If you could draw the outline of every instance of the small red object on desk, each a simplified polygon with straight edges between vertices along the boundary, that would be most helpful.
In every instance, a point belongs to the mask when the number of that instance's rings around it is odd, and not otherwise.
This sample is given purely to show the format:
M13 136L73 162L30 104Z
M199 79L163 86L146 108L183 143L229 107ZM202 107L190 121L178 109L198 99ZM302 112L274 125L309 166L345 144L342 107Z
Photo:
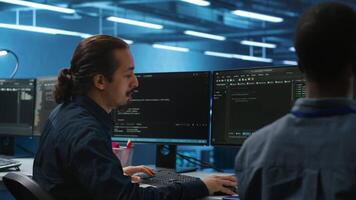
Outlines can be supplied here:
M112 142L112 148L119 148L119 143L115 142Z

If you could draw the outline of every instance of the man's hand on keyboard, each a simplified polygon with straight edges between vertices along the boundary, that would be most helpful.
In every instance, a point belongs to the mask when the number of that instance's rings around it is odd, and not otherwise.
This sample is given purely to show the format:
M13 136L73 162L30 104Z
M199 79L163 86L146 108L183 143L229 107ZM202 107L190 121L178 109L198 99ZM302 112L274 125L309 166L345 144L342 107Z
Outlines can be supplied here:
M221 192L230 195L234 195L235 193L227 187L236 187L237 185L237 181L235 177L233 176L222 176L212 175L204 178L203 181L207 187L209 191L210 196L211 195L217 192Z
M140 177L138 176L134 176L135 173L145 173L149 175L149 176L153 176L154 174L154 170L146 166L142 165L139 166L131 166L125 167L123 168L124 174L124 175L129 176L131 176L131 181L134 183L139 183L140 181Z

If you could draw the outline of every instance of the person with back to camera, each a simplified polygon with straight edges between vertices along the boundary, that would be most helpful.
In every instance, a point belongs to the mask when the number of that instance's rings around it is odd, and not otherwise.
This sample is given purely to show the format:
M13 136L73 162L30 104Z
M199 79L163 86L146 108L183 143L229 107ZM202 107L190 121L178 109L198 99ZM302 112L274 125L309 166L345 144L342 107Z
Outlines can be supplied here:
M152 169L142 166L122 168L119 159L112 153L111 140L112 120L109 113L116 108L125 105L130 99L132 91L139 85L134 72L134 63L128 45L122 40L114 37L103 35L95 35L80 42L75 51L72 59L70 68L61 70L55 90L55 100L59 104L51 113L42 133L38 151L35 158L33 170L33 179L56 199L61 200L107 200L146 199L151 200L166 199L177 200L201 198L218 191L224 192L228 194L233 194L226 186L236 186L236 179L232 176L209 176L203 179L188 183L178 183L159 188L149 187L140 189L139 184L132 182L131 177L134 173L141 172L153 175Z
M356 199L356 160L354 156L356 152L356 103L353 99L354 84L356 67L356 15L354 10L346 5L334 2L330 2L317 5L306 11L300 18L295 35L295 45L299 68L304 73L306 82L306 97L297 100L289 113L283 117L252 134L243 145L238 154L235 161L236 172L239 183L239 190L241 199L247 200L251 199L256 200L301 199L305 200L324 199L330 200L339 199Z

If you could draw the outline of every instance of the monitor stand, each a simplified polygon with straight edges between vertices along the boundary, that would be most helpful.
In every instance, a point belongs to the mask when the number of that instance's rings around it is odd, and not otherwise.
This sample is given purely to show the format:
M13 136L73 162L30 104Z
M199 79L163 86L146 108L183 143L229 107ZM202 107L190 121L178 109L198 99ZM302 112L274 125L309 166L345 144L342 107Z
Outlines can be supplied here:
M194 167L178 168L176 166L176 162L177 146L175 145L157 145L156 152L156 167L160 167L173 169L177 172L179 173L196 171L198 169Z
M4 155L8 155L11 156L15 155L15 137L13 136L0 136L0 154Z

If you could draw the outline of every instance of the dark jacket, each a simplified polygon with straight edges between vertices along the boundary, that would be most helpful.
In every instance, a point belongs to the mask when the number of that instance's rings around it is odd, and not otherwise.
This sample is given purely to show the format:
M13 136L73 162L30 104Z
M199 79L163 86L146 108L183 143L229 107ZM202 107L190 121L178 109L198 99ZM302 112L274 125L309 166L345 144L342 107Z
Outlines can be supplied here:
M61 104L54 109L49 118L42 132L38 153L36 155L33 170L33 177L43 188L51 193L57 200L108 200L131 199L195 199L208 195L208 190L202 181L199 181L186 184L176 184L161 188L140 188L138 184L133 184L130 177L124 175L120 162L113 153L111 147L111 132L113 123L110 115L104 111L101 107L88 97L81 96L68 103Z

